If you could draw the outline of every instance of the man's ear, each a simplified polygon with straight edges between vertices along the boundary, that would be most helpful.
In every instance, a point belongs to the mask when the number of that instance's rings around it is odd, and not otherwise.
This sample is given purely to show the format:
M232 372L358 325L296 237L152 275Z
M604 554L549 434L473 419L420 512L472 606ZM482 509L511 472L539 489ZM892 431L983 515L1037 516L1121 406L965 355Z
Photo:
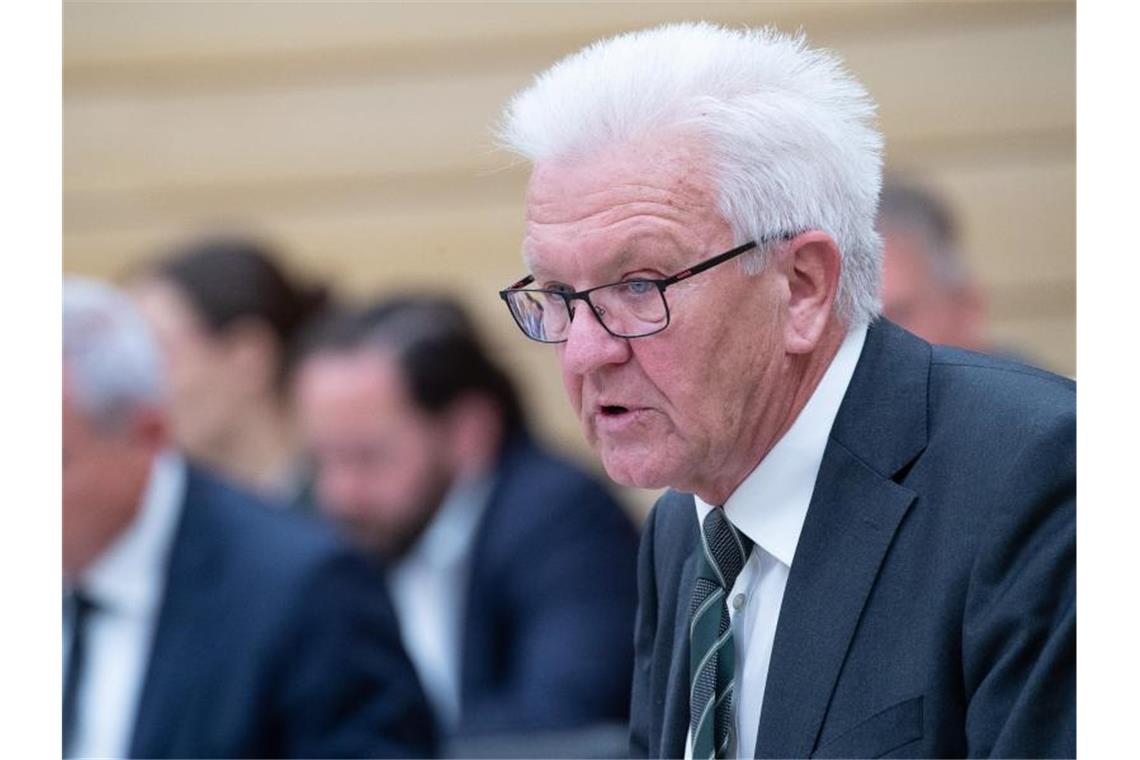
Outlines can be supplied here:
M788 289L787 317L785 325L785 347L789 354L808 354L816 348L831 316L837 291L841 266L841 257L837 244L828 234L818 231L811 231L798 236L788 243L788 248L778 254L782 260L782 270L787 279Z
M963 285L951 294L956 329L955 334L955 345L975 351L985 351L987 339L986 332L986 320L987 305L984 293L976 283L970 282Z
M152 456L158 453L169 441L169 428L166 413L159 408L143 404L131 412L127 423L130 437L138 446Z
M458 471L465 475L477 476L490 469L498 453L504 432L501 409L493 400L484 394L471 392L457 398L446 412L450 435L451 454Z

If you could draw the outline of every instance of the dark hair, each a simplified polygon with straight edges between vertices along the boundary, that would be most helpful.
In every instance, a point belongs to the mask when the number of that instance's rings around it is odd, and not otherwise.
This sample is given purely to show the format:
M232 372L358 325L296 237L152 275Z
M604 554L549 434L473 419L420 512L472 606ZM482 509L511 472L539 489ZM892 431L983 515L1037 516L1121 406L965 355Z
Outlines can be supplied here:
M278 378L279 388L284 386L295 362L298 339L307 325L328 308L329 300L328 290L321 286L305 286L290 278L278 262L279 255L264 242L243 236L215 235L194 240L177 246L148 268L145 273L168 281L184 293L208 330L219 335L240 320L253 318L268 326L281 345Z
M443 295L401 295L388 298L358 310L341 312L329 318L308 336L302 352L305 356L326 352L345 352L371 348L393 353L404 375L410 396L421 410L434 414L442 412L465 393L476 392L486 394L500 407L505 431L508 436L525 428L525 416L514 384L508 375L491 359L469 315L456 300Z

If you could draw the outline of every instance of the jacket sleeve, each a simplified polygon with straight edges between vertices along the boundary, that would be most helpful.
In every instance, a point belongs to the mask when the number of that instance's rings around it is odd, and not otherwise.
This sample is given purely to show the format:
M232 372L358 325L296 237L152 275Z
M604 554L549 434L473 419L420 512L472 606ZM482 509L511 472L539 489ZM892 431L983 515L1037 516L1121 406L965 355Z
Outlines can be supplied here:
M403 649L395 614L380 576L363 558L344 550L331 553L315 566L296 598L293 617L283 641L273 697L277 700L278 744L284 757L429 757L436 749L435 731L429 707L412 666Z
M481 578L481 583L496 590L483 598L496 609L483 611L498 632L493 643L497 683L464 691L460 735L572 729L595 724L626 722L633 654L632 633L636 602L635 560L636 532L622 509L598 483L580 477L542 495L543 505L514 516L510 542L496 545L496 569Z
M630 756L635 759L648 757L650 745L651 717L654 713L660 714L664 707L652 705L651 670L657 619L657 600L654 561L654 531L656 512L655 506L643 526L638 557L638 590L639 602L635 628L635 653L630 726Z
M1015 456L1008 476L1005 499L1018 507L1000 511L988 526L970 578L963 629L963 670L967 699L966 730L969 756L1074 757L1076 753L1076 655L1075 542L1076 524L1075 419L1069 416Z

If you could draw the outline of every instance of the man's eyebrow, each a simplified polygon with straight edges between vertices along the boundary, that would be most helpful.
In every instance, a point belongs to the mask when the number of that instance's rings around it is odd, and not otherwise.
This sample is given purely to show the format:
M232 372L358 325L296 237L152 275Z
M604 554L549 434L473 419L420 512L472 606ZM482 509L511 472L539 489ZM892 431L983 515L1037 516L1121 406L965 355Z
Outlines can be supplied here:
M681 251L672 245L637 246L635 241L618 252L612 262L615 277L619 277L624 270L633 269L657 269L667 276L684 268L685 264L685 259Z
M658 249L649 249L637 246L635 240L620 249L605 265L605 271L610 272L605 279L620 277L622 272L636 264L637 268L654 267L666 270L664 274L668 275L683 268L683 264L676 251L655 253ZM536 282L546 279L561 280L550 277L550 273L545 271L532 252L523 247L523 259L529 273L535 277ZM604 284L600 282L591 285Z

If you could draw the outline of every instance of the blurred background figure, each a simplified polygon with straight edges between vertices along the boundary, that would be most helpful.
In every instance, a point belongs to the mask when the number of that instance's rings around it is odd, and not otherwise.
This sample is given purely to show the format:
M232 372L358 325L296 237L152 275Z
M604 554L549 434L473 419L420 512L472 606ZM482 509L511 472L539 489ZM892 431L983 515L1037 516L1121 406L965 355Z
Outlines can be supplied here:
M297 337L326 306L327 293L323 288L303 286L287 275L275 250L253 238L231 235L205 237L177 246L136 274L132 294L156 333L167 360L170 382L173 435L180 447L190 455L263 494L308 508L310 476L300 457L295 428L285 392L295 356Z
M63 298L63 513L64 657L63 745L65 757L234 757L419 756L433 751L431 714L399 639L399 630L381 580L327 528L311 517L270 509L251 495L223 483L169 448L169 420L159 354L146 325L126 296L94 281L66 280Z
M608 750L624 754L632 667L636 534L626 514L598 481L540 447L530 435L513 383L489 357L465 311L444 296L393 297L362 311L342 315L317 333L298 367L296 396L301 427L317 464L317 503L345 525L358 541L388 562L388 578L406 644L444 729L457 739L451 751L463 755L474 751L462 738L497 734L503 742L490 741L491 754L543 754L532 734L619 722L619 743ZM593 749L570 744L559 750L586 757ZM511 744L518 733L532 736L525 744Z
M882 293L883 316L932 343L955 346L985 352L988 343L985 302L981 287L971 273L960 249L957 223L948 205L930 189L913 182L887 178L882 191L877 226L884 242Z

